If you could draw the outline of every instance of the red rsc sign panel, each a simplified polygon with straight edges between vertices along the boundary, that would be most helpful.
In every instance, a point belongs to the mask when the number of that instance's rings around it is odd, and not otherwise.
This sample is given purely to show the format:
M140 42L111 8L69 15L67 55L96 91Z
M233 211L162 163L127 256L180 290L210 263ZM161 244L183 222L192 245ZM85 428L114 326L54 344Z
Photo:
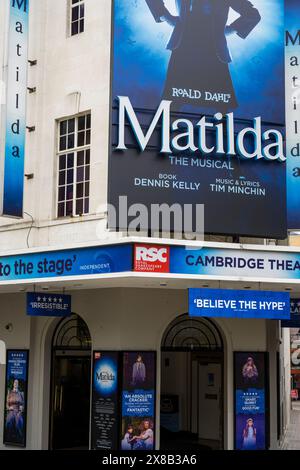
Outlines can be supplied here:
M134 272L139 272L169 273L170 269L170 247L158 245L154 245L146 244L142 245L138 244L134 246Z

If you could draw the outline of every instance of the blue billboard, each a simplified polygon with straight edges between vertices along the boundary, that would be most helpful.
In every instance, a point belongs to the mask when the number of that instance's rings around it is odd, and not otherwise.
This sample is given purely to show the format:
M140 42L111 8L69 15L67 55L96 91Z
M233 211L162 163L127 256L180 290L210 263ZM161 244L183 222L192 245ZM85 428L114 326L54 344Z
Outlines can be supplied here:
M109 166L109 202L117 209L120 205L120 194L127 197L129 207L138 201L149 209L154 204L190 204L194 210L196 204L205 204L205 232L241 235L251 235L281 238L286 236L286 173L284 140L285 134L284 51L284 0L229 0L225 2L181 0L113 0L113 28L111 125L111 152ZM149 217L149 228L155 222ZM162 218L160 228L165 228Z
M197 317L214 317L237 318L261 318L278 320L285 319L290 319L290 297L289 293L265 291L231 290L217 289L189 289L189 315Z
M299 68L300 58L300 40L299 29L300 5L299 0L285 0L285 16L286 28L285 35L286 57L286 134L287 142L286 146L287 166L287 197L288 219L288 229L300 229L300 223L300 142L298 130L299 126L299 117L300 103L299 99L300 87L299 79L295 73L296 69Z
M0 257L0 281L11 281L27 279L58 278L73 276L84 276L119 272L132 271L133 247L128 244L124 245L106 246L101 247L97 246L93 247L35 253L12 256L8 256Z
M300 328L300 299L291 299L290 302L290 320L287 320L281 321L281 327L286 328Z

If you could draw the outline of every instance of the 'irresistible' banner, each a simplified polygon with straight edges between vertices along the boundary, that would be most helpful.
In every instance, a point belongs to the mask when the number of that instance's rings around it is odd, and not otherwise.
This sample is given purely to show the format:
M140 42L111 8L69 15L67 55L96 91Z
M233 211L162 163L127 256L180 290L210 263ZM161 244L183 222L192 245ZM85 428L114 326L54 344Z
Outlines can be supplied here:
M10 0L10 10L8 48L7 100L6 103L6 116L5 147L4 156L1 156L4 170L2 213L7 216L21 218L23 217L24 165L25 157L26 121L27 68L28 64L28 38L29 16L29 0Z

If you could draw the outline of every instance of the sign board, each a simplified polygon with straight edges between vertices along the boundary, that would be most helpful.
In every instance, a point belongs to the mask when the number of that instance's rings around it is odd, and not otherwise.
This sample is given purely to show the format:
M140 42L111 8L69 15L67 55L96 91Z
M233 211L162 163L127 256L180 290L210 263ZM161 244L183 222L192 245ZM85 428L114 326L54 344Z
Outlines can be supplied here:
M3 443L6 445L20 447L26 447L27 406L28 398L27 394L28 386L29 350L7 350L6 367L5 400L4 427L3 436Z
M268 447L268 435L269 431L268 414L268 391L267 368L267 357L266 353L260 352L235 352L234 357L235 409L235 449L251 451L254 450L266 450Z
M287 197L288 219L288 229L300 229L300 167L300 122L299 118L300 108L300 80L298 75L300 60L300 36L299 32L300 28L299 20L300 14L300 4L298 0L285 0L285 16L286 28L285 35L286 57L286 137L287 141L286 145L287 167Z
M300 328L300 299L291 299L290 302L290 312L291 316L290 320L281 321L281 327L286 328Z
M140 229L170 230L169 219L162 217L159 223L153 216L155 206L165 205L170 209L175 203L183 210L185 205L190 207L195 218L196 205L205 204L205 232L278 238L286 238L286 160L284 144L285 134L284 51L284 0L250 0L231 0L219 2L194 2L186 0L113 0L113 30L111 114L111 143L108 196L109 203L120 212L118 220L110 222L111 228L126 229L145 207L149 215L148 226ZM127 196L128 216L125 226L120 196ZM178 231L175 223L171 228Z
M287 293L277 292L261 291L210 289L189 289L189 315L197 317L216 317L239 318L263 318L280 320L281 319L290 319L290 295Z
M26 107L27 85L28 52L29 6L29 0L9 0L10 6L9 17L8 59L6 111L5 148L4 156L1 156L4 169L2 212L5 216L23 218L23 210L24 174L25 150L26 128Z
M27 293L27 315L32 316L42 316L59 317L63 317L71 315L72 311L71 304L71 295L52 294L48 292L47 293L43 293Z
M91 448L94 450L114 450L118 449L118 441L119 437L118 433L119 393L119 352L95 351L93 353L92 400L91 423Z

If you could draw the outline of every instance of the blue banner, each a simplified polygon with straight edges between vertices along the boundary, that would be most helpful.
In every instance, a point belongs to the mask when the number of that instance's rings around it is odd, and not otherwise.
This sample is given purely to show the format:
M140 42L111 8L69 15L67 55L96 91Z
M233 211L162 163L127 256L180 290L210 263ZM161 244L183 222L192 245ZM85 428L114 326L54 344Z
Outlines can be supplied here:
M27 395L28 381L28 360L29 352L26 350L8 350L7 355L5 397L5 406L4 427L3 440L4 444L9 445L24 447L26 446Z
M199 317L255 318L282 319L290 319L290 294L279 292L259 291L226 290L220 289L189 289L189 315Z
M42 293L27 293L27 315L34 316L66 317L72 314L71 306L71 295L53 294L46 292Z
M287 200L288 228L293 229L300 229L300 147L299 128L300 122L299 118L300 106L300 83L299 79L295 73L299 67L300 59L300 38L299 33L300 23L299 19L300 15L300 5L299 0L285 0L285 4L286 12L285 16L286 26L285 38L286 52L286 135L287 141L286 145L287 167Z
M290 304L290 320L285 320L281 322L281 327L286 328L300 328L300 299L291 299Z
M258 281L264 279L280 279L284 280L293 279L300 279L300 253L294 252L289 252L254 250L246 250L215 248L206 247L194 249L190 247L178 246L171 246L170 255L170 272L176 274L185 274L211 276L217 279L232 277L236 279L243 276Z
M133 247L130 245L117 245L115 246L82 248L58 251L36 253L32 253L23 255L9 256L0 258L0 281L10 281L14 280L47 278L77 276L82 276L131 271L133 261Z
M24 168L25 154L26 122L27 71L28 67L28 37L29 15L29 0L10 0L10 7L8 65L7 90L6 117L5 155L4 164L3 214L12 217L23 217Z

